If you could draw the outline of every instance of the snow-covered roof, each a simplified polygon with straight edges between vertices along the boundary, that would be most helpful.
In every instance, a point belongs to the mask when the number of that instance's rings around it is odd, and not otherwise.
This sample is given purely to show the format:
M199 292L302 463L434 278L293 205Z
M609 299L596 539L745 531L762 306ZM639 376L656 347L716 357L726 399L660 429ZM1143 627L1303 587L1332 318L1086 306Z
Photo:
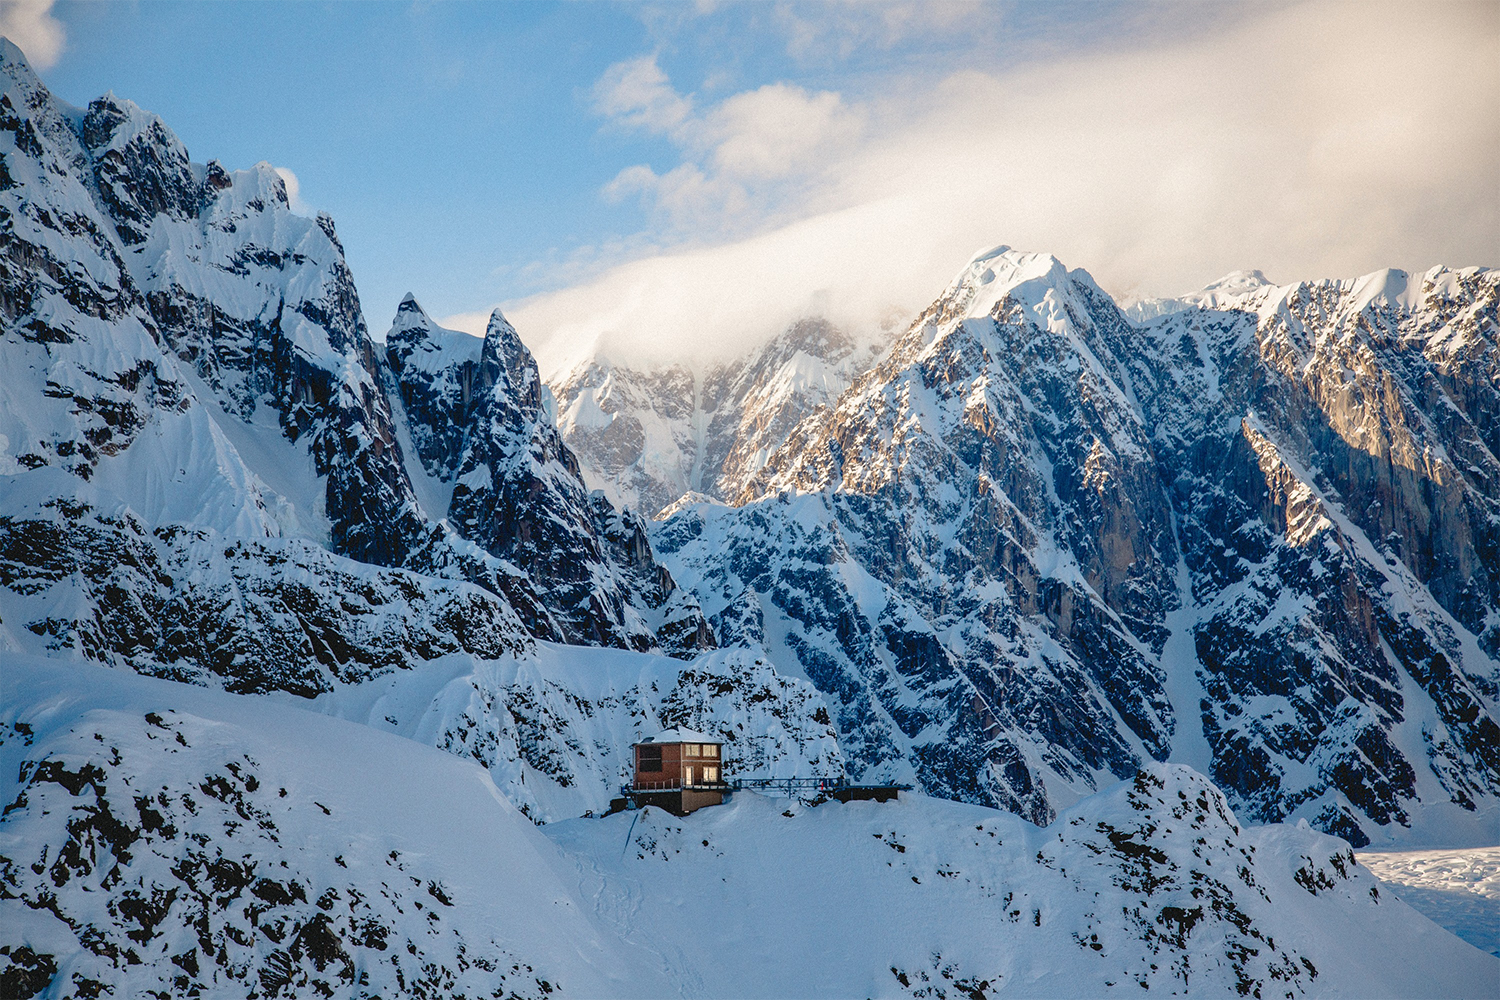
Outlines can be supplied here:
M679 727L674 727L652 737L645 738L642 742L663 744L668 743L707 743L722 744L722 740L694 731Z

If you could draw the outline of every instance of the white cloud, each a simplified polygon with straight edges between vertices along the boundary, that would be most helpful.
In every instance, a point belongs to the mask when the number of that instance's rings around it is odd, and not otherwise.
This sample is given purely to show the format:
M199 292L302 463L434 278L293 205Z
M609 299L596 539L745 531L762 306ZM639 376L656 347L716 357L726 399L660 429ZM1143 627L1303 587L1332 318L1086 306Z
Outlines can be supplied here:
M287 167L274 167L275 172L283 179L291 211L296 214L311 217L315 211L300 198L300 182L295 173Z
M593 91L595 108L600 114L615 119L624 125L657 133L671 133L682 125L692 113L692 100L676 93L652 55L618 63L610 67L596 84Z
M861 116L846 106L838 92L811 93L797 86L778 83L733 96L720 104L704 122L701 142L709 147L712 165L721 174L749 178L775 178L796 172L817 158L826 158L856 140L862 128Z
M543 361L554 366L596 341L618 356L723 357L815 307L848 323L871 323L894 307L915 310L927 304L975 249L999 243L1053 252L1118 293L1172 294L1195 288L1235 268L1258 267L1275 280L1356 274L1380 268L1500 262L1500 4L1438 6L1318 5L1278 8L1193 41L1031 65L1005 73L962 72L920 87L905 79L859 105L791 88L767 98L762 89L674 119L684 163L671 171L622 173L614 187L655 197L668 226L697 233L699 245L628 263L583 284L513 304L507 310ZM732 189L742 198L714 229L715 200ZM789 167L769 189L759 172ZM797 138L800 121L808 134L835 135L826 141ZM758 217L761 232L733 239ZM842 133L825 122L855 122Z
M65 26L51 14L54 0L0 0L0 33L22 49L33 68L39 71L48 69L56 64L66 44Z
M830 163L837 151L847 149L862 131L863 115L847 106L837 92L813 92L782 82L735 95L700 111L691 96L679 94L651 56L612 65L594 87L595 109L617 124L667 136L682 152L686 161L662 175L643 163L624 168L603 189L604 198L615 203L635 194L641 196L670 227L682 233L734 228L754 216L755 207L773 204L786 196L787 180L795 191L804 188L819 163Z

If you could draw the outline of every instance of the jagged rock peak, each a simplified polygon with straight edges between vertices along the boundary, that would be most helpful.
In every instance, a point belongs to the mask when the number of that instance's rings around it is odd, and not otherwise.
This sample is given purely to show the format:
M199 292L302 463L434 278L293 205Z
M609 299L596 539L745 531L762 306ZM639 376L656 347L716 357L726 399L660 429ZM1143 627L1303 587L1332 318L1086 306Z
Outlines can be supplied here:
M534 417L542 407L543 397L541 379L534 356L521 339L514 327L497 307L492 313L487 328L480 360L480 384L498 393L502 391L512 404L522 408L528 416Z
M443 328L432 319L412 293L408 292L401 301L386 337L387 347L398 341L418 342L439 339L451 339L469 348L468 354L477 362L482 340L471 335Z
M590 498L573 455L557 431L549 394L541 382L534 357L499 310L494 311L484 340L436 325L410 294L401 303L386 339L387 391L400 398L412 451L423 467L412 471L413 478L435 481L434 507L462 537L522 570L546 601L548 625L538 620L537 633L571 641L645 649L654 647L685 656L712 646L712 636L694 601L675 593L670 578L654 560L640 518L614 509L604 497Z
M212 184L201 184L185 146L160 118L111 93L91 102L80 124L79 135L94 164L93 172L98 191L127 246L145 243L155 218L162 213L176 220L190 220L215 199L222 184L217 173Z

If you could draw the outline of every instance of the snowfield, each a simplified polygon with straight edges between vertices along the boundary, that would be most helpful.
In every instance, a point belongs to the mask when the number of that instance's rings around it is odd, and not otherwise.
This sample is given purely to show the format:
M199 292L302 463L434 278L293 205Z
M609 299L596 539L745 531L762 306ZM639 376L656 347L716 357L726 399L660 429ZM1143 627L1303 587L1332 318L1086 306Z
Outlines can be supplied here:
M489 661L457 654L393 673L371 683L345 686L316 698L314 709L399 734L483 764L506 797L537 823L605 812L633 767L632 744L676 725L708 732L723 743L726 763L740 776L781 777L842 774L846 769L823 698L808 681L778 676L763 656L741 649L713 651L691 661L625 651L539 642L528 652ZM307 708L308 702L279 694L281 700Z
M912 795L898 802L802 805L746 793L681 820L653 809L537 827L505 798L482 767L414 741L259 696L233 695L96 667L7 654L0 724L0 797L8 804L0 830L0 924L8 930L3 981L18 993L207 996L824 996L943 997L1136 995L1139 989L1259 996L1496 996L1500 962L1447 933L1381 888L1340 840L1293 826L1241 828L1209 782L1187 768L1158 765L1077 804L1046 829L994 810Z
M1500 955L1500 847L1474 849L1360 853L1357 859L1401 899L1459 937L1492 954Z

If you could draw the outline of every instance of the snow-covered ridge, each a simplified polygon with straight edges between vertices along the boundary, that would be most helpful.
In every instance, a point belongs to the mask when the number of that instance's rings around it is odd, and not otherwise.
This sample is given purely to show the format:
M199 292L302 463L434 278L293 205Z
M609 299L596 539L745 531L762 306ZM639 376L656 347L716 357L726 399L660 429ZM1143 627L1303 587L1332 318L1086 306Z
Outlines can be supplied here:
M1301 828L1243 828L1211 785L1187 769L1156 766L1079 804L1045 830L990 810L911 795L893 803L799 805L747 793L681 821L655 810L534 827L475 765L403 739L285 705L92 669L18 659L0 715L0 797L9 803L0 844L0 923L8 932L0 974L31 987L225 995L361 995L652 996L1106 996L1132 985L1245 995L1484 995L1500 963L1448 934L1383 891L1341 842Z
M850 766L873 776L913 774L925 788L1042 818L1144 758L1181 760L1212 773L1239 807L1262 821L1297 815L1355 841L1486 840L1500 811L1496 708L1500 677L1495 525L1500 523L1496 323L1500 276L1482 267L1275 286L1256 273L1229 276L1197 303L1138 326L1088 277L1048 256L998 248L977 255L880 361L830 406L804 419L728 507L676 504L653 538L675 577L692 588L725 642L762 643L782 671L802 670L830 697Z

